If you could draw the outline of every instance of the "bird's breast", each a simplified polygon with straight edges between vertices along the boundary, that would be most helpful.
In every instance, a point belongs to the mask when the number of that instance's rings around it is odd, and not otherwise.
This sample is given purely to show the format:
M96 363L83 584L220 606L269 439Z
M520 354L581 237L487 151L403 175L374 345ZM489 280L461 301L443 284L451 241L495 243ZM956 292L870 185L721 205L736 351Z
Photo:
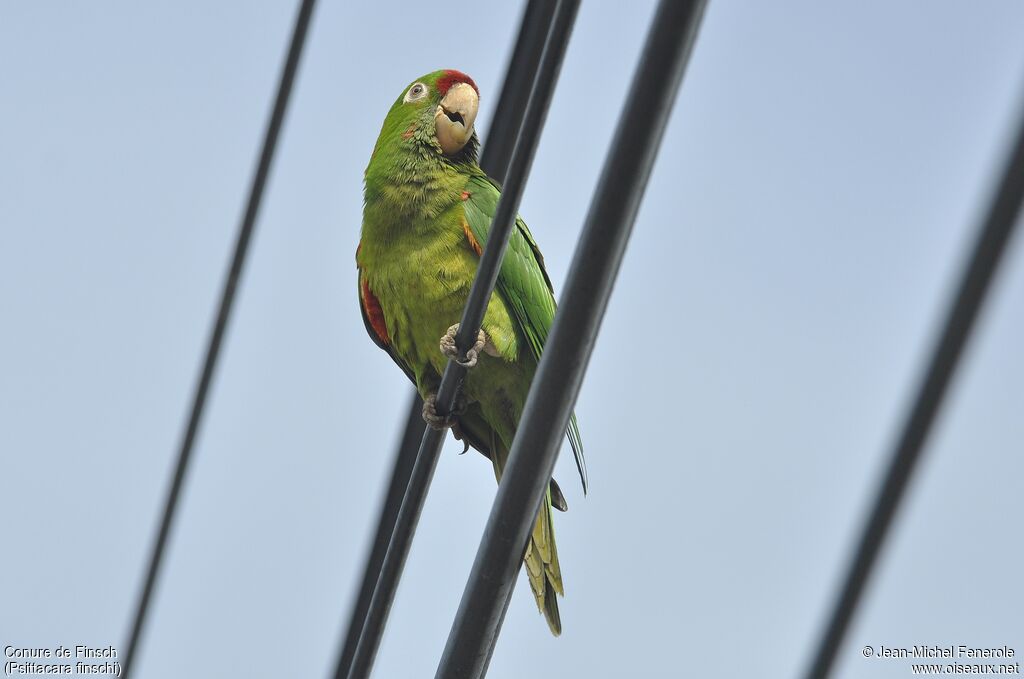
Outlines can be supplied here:
M369 283L379 300L396 351L412 365L440 361L439 341L450 325L459 322L475 271L475 261L471 261L456 249L441 241L417 241L414 237L393 242L386 255L378 259L374 272L368 272Z

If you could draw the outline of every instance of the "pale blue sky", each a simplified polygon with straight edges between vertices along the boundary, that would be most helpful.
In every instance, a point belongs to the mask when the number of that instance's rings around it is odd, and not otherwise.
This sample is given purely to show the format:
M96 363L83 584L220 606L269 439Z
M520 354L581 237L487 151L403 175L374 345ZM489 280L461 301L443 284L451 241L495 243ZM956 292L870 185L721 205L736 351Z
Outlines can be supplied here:
M711 2L577 406L593 485L583 499L568 455L557 470L572 509L556 518L566 591L561 639L551 639L524 586L516 592L488 676L791 677L804 668L1024 100L1024 6L1016 2ZM0 517L0 645L122 644L291 26L294 3L98 2L0 2ZM471 73L482 91L481 129L485 137L519 15L518 2L436 6L407 2L348 3L324 0L318 8L137 669L139 679L194 677L325 677L333 664L409 392L404 376L367 338L355 303L354 262L361 208L361 175L387 108L410 79L441 67ZM862 659L861 646L929 644L1009 645L1024 653L1022 404L1024 400L1024 245L1014 242L839 663L837 677L907 677L907 662ZM584 2L522 207L560 288L655 4ZM375 677L433 676L495 491L490 465L451 443L441 459L379 658Z

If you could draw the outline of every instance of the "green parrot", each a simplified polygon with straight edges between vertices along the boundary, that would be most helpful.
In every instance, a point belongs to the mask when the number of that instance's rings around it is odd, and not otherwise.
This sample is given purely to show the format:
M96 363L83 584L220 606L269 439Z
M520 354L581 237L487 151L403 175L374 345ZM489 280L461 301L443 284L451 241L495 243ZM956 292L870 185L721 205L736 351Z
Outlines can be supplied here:
M360 308L370 338L404 370L424 400L424 419L435 428L451 427L455 437L489 457L499 480L556 310L553 290L538 247L522 218L517 218L477 342L464 364L469 366L460 404L449 418L439 417L434 407L436 392L449 357L457 357L453 339L485 244L501 190L477 165L478 138L473 127L479 106L479 91L472 78L456 70L439 70L418 79L405 88L389 110L365 172L364 209L360 243L356 254ZM552 478L523 558L536 601L554 635L561 634L561 624L556 596L564 594L550 508L566 511L565 498ZM574 414L567 431L585 493L587 478L579 429Z

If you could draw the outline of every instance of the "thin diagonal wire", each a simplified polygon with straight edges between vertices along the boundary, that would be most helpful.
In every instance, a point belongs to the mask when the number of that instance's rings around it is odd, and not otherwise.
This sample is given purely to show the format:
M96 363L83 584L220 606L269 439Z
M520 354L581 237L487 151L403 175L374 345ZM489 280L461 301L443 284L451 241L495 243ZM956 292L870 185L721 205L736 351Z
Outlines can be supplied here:
M546 38L550 28L556 0L530 0L526 5L513 51L508 65L499 99L502 105L496 108L480 161L481 166L490 177L503 184L512 152L522 123ZM365 563L359 591L353 606L338 662L334 674L335 679L344 679L348 676L375 587L392 534L425 428L421 415L422 401L414 390L407 410L405 430L396 454L389 486L381 510L373 543Z
M282 70L276 96L253 179L244 215L240 224L232 260L225 280L219 305L200 376L195 390L189 418L184 431L175 469L166 499L160 524L148 564L143 588L139 597L127 643L122 668L122 679L129 679L145 622L189 462L203 414L207 398L251 238L280 133L316 0L302 0L296 18L289 48Z
M499 269L515 219L567 45L580 0L560 0L545 47L523 125L510 164L506 184L499 200L486 244L467 301L456 337L456 345L461 356L474 344L489 300L497 279ZM439 455L445 432L428 428L424 434L408 488L382 568L348 679L366 679L370 674L383 631ZM449 361L436 396L436 409L441 416L452 411L467 369L455 361Z
M500 185L505 183L513 151L520 132L537 74L546 38L550 31L557 0L530 0L525 8L515 46L507 67L500 96L501 105L496 108L480 158L480 167Z
M703 14L705 0L662 0L659 4L622 114L573 258L564 293L534 379L485 530L437 672L434 679L479 679L485 675L523 559L524 549L550 478L596 339L633 225Z
M1024 114L1001 179L978 233L972 253L936 344L929 364L892 453L888 469L860 538L829 621L806 675L807 679L823 679L828 676L871 573L890 526L926 443L986 295L1020 215L1024 194Z
M371 550L367 557L359 592L351 614L342 649L334 674L335 679L344 679L349 675L361 632L369 609L375 585L397 520L399 509L411 476L415 458L425 427L421 412L422 402L418 395L414 393L401 442L398 448L388 489L381 511L377 529Z

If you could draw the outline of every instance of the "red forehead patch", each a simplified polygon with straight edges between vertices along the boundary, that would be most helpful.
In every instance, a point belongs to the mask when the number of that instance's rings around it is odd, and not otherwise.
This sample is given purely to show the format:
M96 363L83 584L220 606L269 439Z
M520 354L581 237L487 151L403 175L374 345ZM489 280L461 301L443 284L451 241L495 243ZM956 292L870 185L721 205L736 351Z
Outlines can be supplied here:
M472 86L479 96L479 91L473 79L461 72L453 69L447 69L444 73L437 81L436 86L439 92L443 95L447 93L451 86L457 83L464 83Z

